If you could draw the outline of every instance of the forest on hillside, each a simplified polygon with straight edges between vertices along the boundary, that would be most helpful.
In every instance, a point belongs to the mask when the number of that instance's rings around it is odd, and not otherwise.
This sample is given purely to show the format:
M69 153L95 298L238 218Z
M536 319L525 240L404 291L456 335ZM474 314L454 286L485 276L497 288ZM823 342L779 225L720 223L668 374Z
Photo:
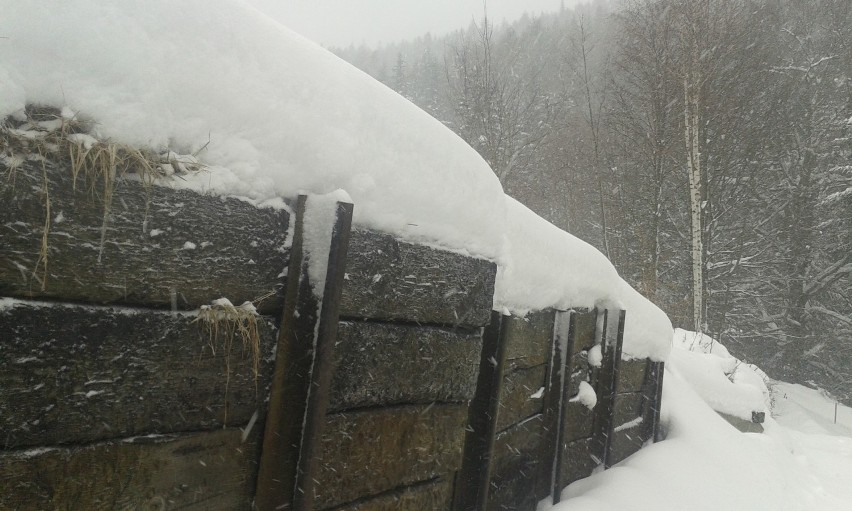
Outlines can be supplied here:
M746 361L758 362L771 376L818 386L852 403L852 3L847 0L602 0L496 27L486 16L463 30L441 37L426 36L378 48L352 47L333 51L381 81L450 127L481 154L498 176L506 191L552 223L591 243L609 257L624 278L668 313L676 326L710 334Z

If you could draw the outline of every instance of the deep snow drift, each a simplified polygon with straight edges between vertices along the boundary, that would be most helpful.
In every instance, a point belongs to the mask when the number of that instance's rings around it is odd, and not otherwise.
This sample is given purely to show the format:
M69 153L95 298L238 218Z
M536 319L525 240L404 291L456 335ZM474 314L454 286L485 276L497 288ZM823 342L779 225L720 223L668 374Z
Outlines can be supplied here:
M575 483L562 492L563 502L554 507L543 502L539 510L564 511L606 510L655 511L663 510L720 511L844 511L852 508L852 410L841 405L838 409L838 424L833 423L834 403L820 392L796 385L770 381L775 418L767 416L764 434L739 432L713 412L720 394L732 397L734 402L748 401L754 393L771 397L761 377L739 384L701 377L696 378L693 373L715 374L728 364L737 365L724 347L714 341L713 355L705 355L708 344L677 342L666 365L661 423L667 438L643 449L615 467ZM695 340L695 333L679 331L675 338ZM753 367L739 369L744 372L761 373Z
M212 193L243 196L261 200L344 189L355 205L355 224L388 232L406 240L428 243L496 261L501 267L494 307L520 313L545 307L621 306L629 310L625 347L626 354L664 359L668 352L672 331L666 316L622 281L608 261L592 247L559 230L506 196L486 162L454 133L403 98L325 50L286 29L239 0L153 0L144 3L71 0L47 4L0 0L0 119L19 112L29 103L57 106L96 122L95 135L123 143L186 154L204 148L198 156L212 171L182 176L169 184Z

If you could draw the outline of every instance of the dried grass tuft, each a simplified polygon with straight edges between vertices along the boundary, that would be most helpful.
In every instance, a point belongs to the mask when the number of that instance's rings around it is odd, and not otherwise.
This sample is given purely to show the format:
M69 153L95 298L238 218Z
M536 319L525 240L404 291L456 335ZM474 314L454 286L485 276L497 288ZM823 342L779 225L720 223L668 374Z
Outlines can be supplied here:
M259 377L260 355L260 339L258 327L258 320L260 316L252 302L245 302L241 305L235 307L227 298L221 298L201 307L194 322L200 322L204 336L207 340L208 346L214 355L221 349L224 353L226 382L225 391L226 397L228 392L231 373L231 356L236 340L241 341L243 353L249 350L252 358L252 368L256 386ZM227 409L225 418L227 422Z
M26 161L41 161L44 172L43 193L46 213L41 250L33 275L45 289L47 282L47 243L50 226L50 209L48 183L45 162L49 161L67 165L71 170L73 190L77 190L78 181L87 189L92 200L100 202L103 206L99 261L105 243L114 190L120 180L132 175L142 183L150 195L151 187L158 180L180 174L207 170L193 155L181 155L169 150L160 153L150 150L143 150L106 139L100 139L93 135L94 124L69 111L46 106L28 105L24 111L6 118L0 124L0 164L6 168L6 178L14 185L17 172Z

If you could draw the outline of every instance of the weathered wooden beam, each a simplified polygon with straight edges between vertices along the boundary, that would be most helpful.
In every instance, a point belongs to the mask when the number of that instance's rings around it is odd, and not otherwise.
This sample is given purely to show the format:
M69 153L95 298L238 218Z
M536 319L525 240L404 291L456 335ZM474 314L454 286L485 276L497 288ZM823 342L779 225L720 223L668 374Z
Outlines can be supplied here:
M50 448L0 452L0 509L23 511L121 509L182 509L198 511L251 510L257 437L253 433L246 442L240 429L220 429L215 431L182 435L138 437L80 447Z
M266 360L274 348L275 331L270 319L258 318L259 347L261 364L258 379L254 377L251 347L244 346L239 337L228 339L223 334L227 325L221 325L219 337L212 338L193 314L112 307L99 307L5 299L0 299L0 446L6 449L28 446L91 442L128 436L221 428L225 424L245 424L261 406L272 367Z
M490 478L490 466L494 443L505 360L508 329L504 328L509 318L496 311L492 311L490 321L483 333L483 342L475 395L469 406L462 464L455 481L453 511L483 511L487 500Z
M423 406L406 406L370 409L332 414L328 416L317 457L318 470L315 475L316 481L313 491L317 509L329 508L359 499L375 496L393 489L439 478L448 479L461 467L465 427L468 409L465 404L435 404Z
M529 368L547 364L552 354L553 331L555 310L549 310L531 313L524 318L510 316L506 323L507 330L506 367L507 373L520 368Z
M566 375L565 368L573 350L572 341L572 328L574 311L557 311L553 319L549 344L550 352L548 360L543 399L543 436L539 456L542 460L536 484L536 496L542 498L551 495L554 484L554 461L558 455L560 423L562 419L562 411L566 397L563 391Z
M655 441L661 440L660 421L660 416L662 405L663 379L664 379L665 363L661 362L653 362L649 372L649 380L653 382L653 386L649 386L648 393L648 405L651 412L646 415L649 417L648 426L650 431L647 436Z
M543 417L540 413L497 434L495 441L488 495L487 510L515 509L522 510L533 510L539 499L537 482L544 466L552 466L552 457L542 458L543 445L547 440Z
M501 431L530 417L541 413L543 408L543 398L547 369L545 365L515 370L505 375L501 389L500 402L496 427L497 431Z
M140 180L117 178L109 210L105 214L103 200L89 192L89 186L81 176L75 184L69 162L27 161L15 170L11 179L0 179L0 257L0 296L56 299L97 304L115 304L191 310L224 296L238 304L272 293L270 298L256 304L262 314L277 314L281 309L283 281L280 276L289 259L286 244L290 216L285 209L259 208L241 199L211 196L162 186L145 186ZM46 243L41 244L47 226ZM43 247L47 258L41 257Z
M562 459L560 470L561 479L560 484L561 488L565 488L570 484L580 479L590 476L598 465L600 465L600 460L595 454L594 440L590 437L569 442L565 447L565 455Z
M353 230L341 304L341 316L347 318L367 318L454 326L481 327L488 324L493 298L496 264L492 262L397 240L393 236L362 230Z
M446 511L450 509L452 494L452 485L450 481L438 478L427 482L392 490L379 495L360 499L354 502L331 508L335 511L422 511L426 510L441 511Z
M603 330L603 358L597 386L598 400L595 410L595 432L594 437L605 467L609 468L613 463L610 456L611 446L615 424L614 420L617 383L621 358L626 311L620 309L617 325L605 326ZM613 326L615 326L615 332L611 332Z
M647 384L647 373L649 369L649 359L638 359L622 360L620 363L617 388L618 393L642 392Z
M428 404L434 402L468 402L474 395L482 343L480 333L436 327L367 322L340 321L334 357L336 369L332 382L329 411L337 411L361 407L409 404Z
M313 509L313 489L318 469L317 451L327 410L333 369L333 351L339 320L339 308L352 214L352 204L337 203L334 225L319 227L332 230L327 255L308 252L318 247L307 247L305 241L309 235L323 237L318 233L305 233L305 223L309 198L300 195L297 205L296 224L288 277L287 294L279 339L257 484L256 506L260 511L278 509L284 506L297 511ZM312 282L310 265L318 265L325 278L321 294L315 287L321 282ZM312 257L325 259L311 261Z

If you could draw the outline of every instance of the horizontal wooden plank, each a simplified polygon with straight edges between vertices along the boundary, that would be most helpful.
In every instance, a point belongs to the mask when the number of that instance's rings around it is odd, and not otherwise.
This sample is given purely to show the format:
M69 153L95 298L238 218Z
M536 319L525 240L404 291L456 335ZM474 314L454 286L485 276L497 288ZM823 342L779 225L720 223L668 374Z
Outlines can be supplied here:
M475 391L482 341L479 334L425 326L406 326L383 323L339 322L337 342L335 348L336 370L332 382L330 410L337 410L367 406L440 402L461 402L471 400Z
M573 349L572 353L576 354L582 351L591 349L595 344L595 340L597 325L597 309L577 309L571 312L574 316Z
M649 359L632 359L628 360L622 359L619 366L619 370L617 388L617 393L622 393L639 392L643 390L643 385L645 384L647 368L651 362Z
M639 451L648 439L647 429L641 421L624 425L620 428L616 426L610 445L610 463L613 464L619 463L631 455Z
M613 425L617 428L623 424L634 420L642 415L645 398L641 393L631 393L629 394L617 394L615 397L613 421Z
M496 430L501 431L527 418L542 412L543 406L543 392L540 392L545 383L547 367L542 365L526 369L519 369L504 376L500 394Z
M280 209L258 208L242 200L210 196L158 186L146 187L136 180L117 178L109 213L105 217L103 201L87 191L91 185L80 176L75 193L69 162L44 163L28 161L16 170L13 179L0 179L0 239L0 295L31 298L46 297L89 303L139 305L169 308L174 296L178 309L193 309L224 296L238 304L275 291L276 296L257 305L262 312L276 314L281 310L282 271L287 267L288 253L285 244L289 220L288 212ZM46 281L43 288L44 268L39 262L45 224L46 202L50 203L49 232L47 238ZM45 175L47 179L47 196L43 191Z
M480 327L488 324L493 299L496 265L491 262L429 247L400 241L389 235L363 230L352 230L340 311L341 317L407 321L423 323Z
M224 338L209 339L191 315L122 308L77 306L24 301L8 301L0 309L0 413L4 448L92 441L136 435L221 428L224 423L239 424L247 422L264 398L261 394L272 369L266 360L273 348L275 331L264 319L258 323L263 357L261 379L254 381L251 357L238 339L227 358Z
M549 310L530 314L524 318L511 317L505 324L508 329L507 338L507 352L506 356L507 370L513 370L519 368L529 368L547 363L551 354L555 311Z
M594 454L594 441L590 438L584 438L568 443L565 449L565 454L560 470L560 487L564 488L575 481L590 476L596 468L603 461Z
M453 487L450 481L443 479L438 479L429 482L387 492L378 496L360 500L354 503L341 505L332 509L335 511L422 511L426 510L441 511L450 509Z
M497 480L504 478L512 478L518 470L526 470L533 466L537 466L540 461L541 446L544 439L543 418L541 414L533 417L497 434L495 439L492 462L492 479Z
M592 435L594 424L594 415L595 411L590 409L582 403L576 402L567 402L566 406L563 438L565 442L569 442Z
M172 437L143 437L76 448L42 448L23 451L0 453L0 509L24 511L61 510L176 509L201 511L220 510L250 510L252 503L255 467L256 435L250 435L249 442L243 443L240 429L221 429L217 431Z
M321 456L315 489L317 508L322 509L437 477L449 478L461 465L462 452L467 414L467 405L449 405L409 406L333 414L328 416L320 448Z
M545 440L542 415L538 415L497 435L494 448L494 457L492 463L492 475L486 509L492 510L507 509L534 509L537 501L537 479L541 473L541 464L550 462L542 458L542 444Z

